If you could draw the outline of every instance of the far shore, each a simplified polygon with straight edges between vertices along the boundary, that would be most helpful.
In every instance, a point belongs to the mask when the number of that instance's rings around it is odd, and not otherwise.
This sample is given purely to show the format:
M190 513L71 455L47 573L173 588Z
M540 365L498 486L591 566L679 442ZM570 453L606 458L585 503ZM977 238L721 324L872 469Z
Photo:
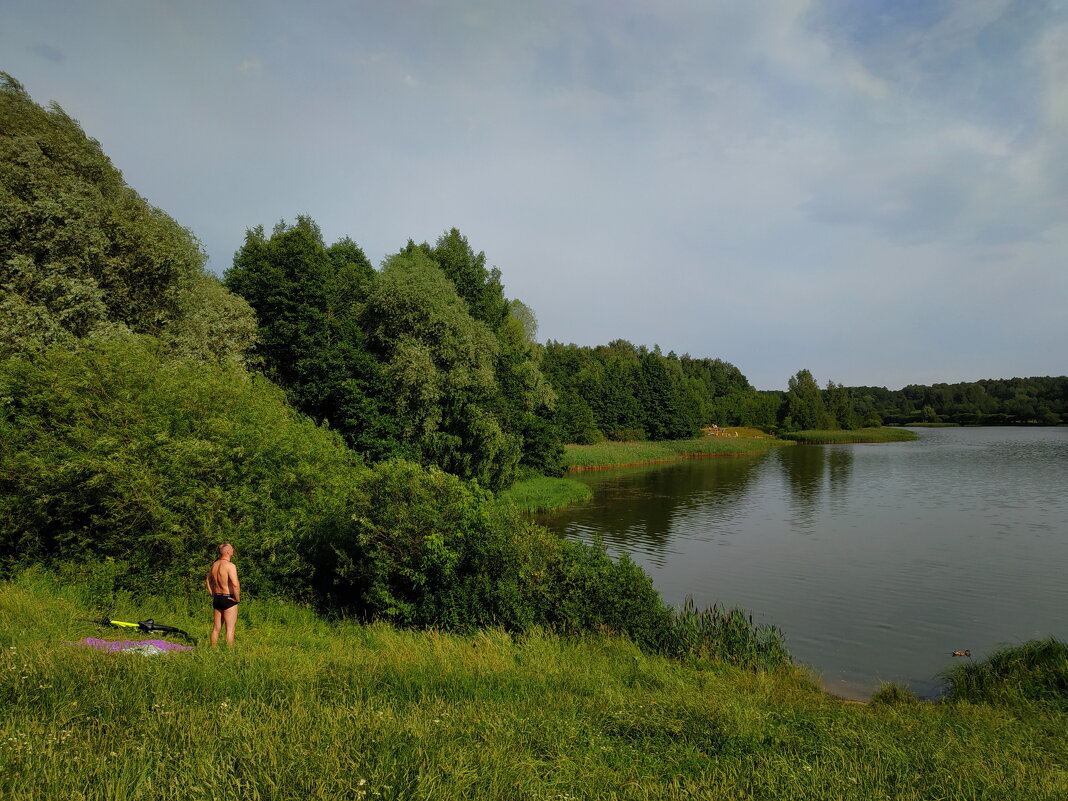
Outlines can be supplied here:
M607 441L590 445L566 445L565 461L568 470L574 472L604 469L611 469L675 461L687 458L698 458L744 456L762 453L776 445L791 445L753 428L734 427L715 430L707 429L705 435L694 439L671 441Z
M569 473L620 469L648 465L670 463L691 458L743 457L767 452L770 448L801 444L873 443L907 441L917 439L915 432L899 428L872 428L849 431L819 430L799 431L777 438L752 427L705 428L705 436L689 440L667 441L607 441L590 445L565 445L565 463ZM536 476L518 482L500 495L525 511L533 513L550 511L590 499L591 493L585 485L573 479Z

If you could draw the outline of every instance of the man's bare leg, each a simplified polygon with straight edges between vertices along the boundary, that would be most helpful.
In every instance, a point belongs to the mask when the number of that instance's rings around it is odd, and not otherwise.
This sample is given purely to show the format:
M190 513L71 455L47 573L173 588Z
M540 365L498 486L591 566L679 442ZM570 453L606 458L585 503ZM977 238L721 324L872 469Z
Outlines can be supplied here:
M212 648L216 648L223 620L223 613L216 609L217 610L213 610L213 628L210 637L210 644Z
M234 605L227 609L221 613L226 626L226 640L228 646L233 646L234 640L235 630L238 613L238 606Z

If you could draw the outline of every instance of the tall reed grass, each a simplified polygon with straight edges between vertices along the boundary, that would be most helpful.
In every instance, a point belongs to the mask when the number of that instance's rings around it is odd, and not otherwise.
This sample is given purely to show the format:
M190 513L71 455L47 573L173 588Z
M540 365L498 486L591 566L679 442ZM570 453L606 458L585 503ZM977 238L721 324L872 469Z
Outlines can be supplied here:
M916 440L918 436L915 432L902 428L886 427L851 430L806 430L781 434L781 438L805 444L867 443L899 442Z
M589 486L573 479L538 476L516 482L513 486L497 495L502 500L513 504L524 512L535 512L550 511L573 503L589 500L593 494Z
M567 445L564 461L571 470L578 470L625 466L662 461L670 461L687 457L714 456L740 456L765 452L775 441L766 438L722 437L704 437L688 440L648 442L642 441L617 442L608 441L591 445Z

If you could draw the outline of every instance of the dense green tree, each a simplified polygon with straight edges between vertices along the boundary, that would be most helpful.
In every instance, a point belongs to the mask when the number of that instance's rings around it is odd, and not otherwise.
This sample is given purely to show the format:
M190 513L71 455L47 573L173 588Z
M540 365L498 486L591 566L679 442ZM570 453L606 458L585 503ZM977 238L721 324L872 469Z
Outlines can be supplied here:
M438 239L433 248L428 248L428 253L454 285L458 294L467 304L471 316L483 322L494 330L505 321L509 313L509 303L504 297L500 271L495 267L491 269L486 268L486 258L483 252L475 253L464 236L456 228L452 228Z
M825 393L825 405L830 419L834 421L836 428L851 430L858 428L860 423L858 416L850 402L849 395L845 387L832 381L828 381Z
M821 391L810 370L802 369L788 380L788 390L782 408L782 424L784 428L795 430L825 429L834 427L826 409Z
M882 387L852 387L847 390L854 408L861 417L884 420L889 423L904 424L935 420L968 425L983 424L1026 424L1057 425L1068 415L1068 376L1001 379L990 379L952 384L909 385L900 390L892 391Z
M391 397L392 387L383 367L369 351L359 319L376 273L361 250L348 238L326 247L319 228L310 218L301 216L290 226L280 222L268 237L262 227L251 228L226 277L227 286L250 303L260 321L260 339L256 350L267 375L283 387L292 403L304 413L337 429L352 447L374 460L410 452L402 442L401 427Z
M636 384L636 395L641 406L643 428L650 439L657 440L690 438L697 434L696 422L688 415L681 400L677 382L672 381L664 358L657 352L643 354L640 360Z
M69 344L88 335L114 335L129 331L161 336L174 351L207 359L242 360L255 337L255 320L248 306L227 292L204 270L205 257L191 233L129 188L96 141L88 138L77 122L55 105L46 110L35 103L13 78L0 72L0 356L39 348L55 343Z
M477 479L482 485L496 489L509 483L519 462L521 442L518 435L505 431L494 411L502 402L494 371L499 346L496 337L484 322L474 319L452 283L430 257L417 249L391 256L372 287L362 318L369 346L384 366L389 381L397 419L401 422L403 439L424 463L435 464L459 476Z

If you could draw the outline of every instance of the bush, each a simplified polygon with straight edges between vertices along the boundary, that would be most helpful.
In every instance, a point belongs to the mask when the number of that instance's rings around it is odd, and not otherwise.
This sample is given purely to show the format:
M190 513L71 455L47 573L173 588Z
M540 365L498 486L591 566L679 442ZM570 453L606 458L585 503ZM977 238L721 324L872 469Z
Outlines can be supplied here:
M496 624L522 629L532 621L519 585L520 550L515 546L516 519L510 519L505 509L497 509L490 493L435 467L425 468L410 462L397 460L381 463L361 477L354 488L359 499L349 515L311 533L305 550L312 564L313 582L322 605L366 618L385 618L399 625L440 626L451 628Z
M216 543L231 540L242 557L243 575L261 592L281 592L298 597L306 593L306 572L295 542L346 507L353 482L366 470L335 434L320 428L288 407L278 387L235 366L214 366L163 358L158 341L143 337L92 343L74 350L52 349L32 360L15 358L0 362L0 553L7 572L25 562L76 562L112 559L123 567L115 575L116 586L130 589L199 587Z
M541 611L546 623L561 631L580 632L603 628L626 634L643 650L660 652L671 618L671 609L666 606L653 586L651 578L625 555L613 561L599 542L591 545L562 540L559 557L552 569L551 580L551 606Z

